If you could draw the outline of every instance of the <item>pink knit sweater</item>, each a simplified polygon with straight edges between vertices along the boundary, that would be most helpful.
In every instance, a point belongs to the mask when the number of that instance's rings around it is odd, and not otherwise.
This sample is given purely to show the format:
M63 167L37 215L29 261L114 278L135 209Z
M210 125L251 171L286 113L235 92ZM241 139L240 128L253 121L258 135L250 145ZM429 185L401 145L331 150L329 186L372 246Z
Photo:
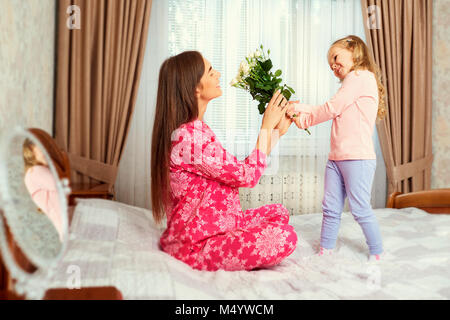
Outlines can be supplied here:
M62 223L61 210L59 202L59 197L55 180L49 168L41 165L37 165L28 169L25 175L25 184L34 202L46 215L51 221L55 227L61 239L62 239Z
M347 74L343 81L342 85L336 94L328 101L322 105L316 106L300 103L292 104L290 110L300 114L296 120L297 124L303 129L333 119L330 146L329 160L376 159L372 138L378 109L378 89L376 79L374 74L367 70L357 70Z

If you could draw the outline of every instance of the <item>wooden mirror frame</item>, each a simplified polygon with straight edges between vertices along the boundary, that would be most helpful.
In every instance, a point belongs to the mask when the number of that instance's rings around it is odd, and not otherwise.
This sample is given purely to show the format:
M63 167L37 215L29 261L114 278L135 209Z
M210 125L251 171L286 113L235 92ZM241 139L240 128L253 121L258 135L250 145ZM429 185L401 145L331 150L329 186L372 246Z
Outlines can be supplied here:
M44 297L45 300L118 300L123 299L121 292L114 287L110 286L106 287L88 287L77 289L48 289ZM52 160L60 179L67 179L70 185L70 178L71 172L69 159L66 152L60 149L54 139L44 130L37 128L32 128L27 130L32 133L46 149ZM12 289L13 282L0 256L0 300L22 300L25 298L16 294ZM10 237L9 242L10 247L19 264L26 270L32 272L36 268L28 260L20 249ZM68 204L73 203L74 196L85 197L102 197L102 193L96 192L86 194L81 191L78 191L69 198ZM68 217L69 227L73 213L73 207L69 207Z

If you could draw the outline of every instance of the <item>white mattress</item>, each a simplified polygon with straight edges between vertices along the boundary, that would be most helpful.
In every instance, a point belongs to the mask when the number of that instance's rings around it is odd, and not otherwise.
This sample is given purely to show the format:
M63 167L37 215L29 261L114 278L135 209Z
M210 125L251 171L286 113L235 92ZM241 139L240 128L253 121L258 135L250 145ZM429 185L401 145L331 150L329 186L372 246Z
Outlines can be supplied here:
M159 250L158 240L163 228L155 228L151 218L151 211L107 200L90 199L78 201L71 227L71 235L66 253L58 268L50 287L66 287L73 279L69 266L79 266L81 286L101 286L112 285L119 289L125 299L450 299L450 215L432 215L416 208L398 209L375 209L376 215L379 222L385 249L388 255L384 261L377 264L367 264L367 247L360 227L349 213L343 213L335 255L328 257L319 257L315 255L320 234L322 215L318 213L291 217L290 223L294 226L298 234L298 246L294 253L278 265L269 269L253 271L218 272L197 271Z

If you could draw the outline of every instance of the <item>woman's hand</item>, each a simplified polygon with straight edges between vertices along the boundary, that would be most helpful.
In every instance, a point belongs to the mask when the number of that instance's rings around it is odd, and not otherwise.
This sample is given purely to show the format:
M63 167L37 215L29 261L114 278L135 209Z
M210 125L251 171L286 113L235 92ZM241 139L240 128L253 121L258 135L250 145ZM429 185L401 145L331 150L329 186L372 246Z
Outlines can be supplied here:
M287 99L282 95L280 90L277 90L270 101L264 113L262 124L262 128L265 129L271 130L275 128L283 117L285 117L286 112L288 107Z
M279 124L281 119L286 117L286 113L288 106L287 101L278 89L273 96L265 110L262 122L260 133L259 132L256 148L267 155L269 155L272 149L278 141L278 137L273 137L273 141L272 139L273 131L278 124Z
M285 116L281 118L280 122L278 124L275 129L278 129L279 131L279 135L280 137L284 135L288 130L293 121L290 117L287 116L287 113Z

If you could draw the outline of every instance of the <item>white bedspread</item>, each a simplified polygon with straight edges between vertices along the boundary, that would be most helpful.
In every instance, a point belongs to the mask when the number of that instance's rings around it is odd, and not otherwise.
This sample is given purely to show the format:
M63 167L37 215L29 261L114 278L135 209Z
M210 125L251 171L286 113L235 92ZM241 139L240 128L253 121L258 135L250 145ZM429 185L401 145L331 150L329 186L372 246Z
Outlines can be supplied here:
M81 286L101 286L112 285L119 289L125 299L450 299L450 215L432 215L416 208L375 210L382 234L384 247L388 254L385 260L377 264L367 264L368 250L360 227L349 213L343 213L335 255L328 257L319 257L315 255L318 246L322 214L310 214L291 217L290 223L294 226L298 234L298 247L294 253L277 266L265 270L228 272L224 271L211 272L195 270L158 249L158 240L163 228L156 228L152 221L150 211L116 202L96 199L79 200L71 226L71 235L67 251L59 266L51 287L63 287L74 283L74 270L80 270Z

